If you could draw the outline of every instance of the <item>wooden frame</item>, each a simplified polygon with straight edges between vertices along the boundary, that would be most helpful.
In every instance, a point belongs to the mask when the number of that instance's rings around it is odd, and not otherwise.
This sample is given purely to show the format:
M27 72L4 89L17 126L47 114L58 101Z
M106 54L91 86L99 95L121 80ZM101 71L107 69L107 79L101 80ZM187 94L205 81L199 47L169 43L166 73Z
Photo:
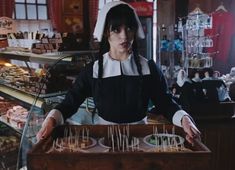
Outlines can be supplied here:
M63 18L63 24L64 28L67 32L71 32L82 33L84 31L84 27L83 18L82 16L72 15L64 15Z
M63 13L66 14L71 14L82 15L83 13L83 0L63 0Z

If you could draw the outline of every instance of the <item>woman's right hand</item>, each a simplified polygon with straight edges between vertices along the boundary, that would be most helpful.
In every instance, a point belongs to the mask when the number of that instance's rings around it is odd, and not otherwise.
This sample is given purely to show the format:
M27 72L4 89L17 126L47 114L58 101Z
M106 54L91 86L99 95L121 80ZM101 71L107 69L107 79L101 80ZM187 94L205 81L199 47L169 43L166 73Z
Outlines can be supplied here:
M42 125L41 129L39 131L36 136L37 140L37 142L38 142L43 139L48 137L51 133L53 129L56 125L56 120L54 118L50 117L49 117L47 118L46 118Z

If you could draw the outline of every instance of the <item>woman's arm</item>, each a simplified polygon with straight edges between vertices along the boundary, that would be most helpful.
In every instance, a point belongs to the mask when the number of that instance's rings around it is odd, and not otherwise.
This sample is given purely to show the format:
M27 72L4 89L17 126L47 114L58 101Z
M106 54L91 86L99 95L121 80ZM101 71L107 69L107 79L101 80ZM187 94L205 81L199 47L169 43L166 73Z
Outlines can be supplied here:
M49 136L56 125L63 124L64 121L75 113L76 113L79 107L88 96L91 96L91 85L92 69L93 63L92 65L90 64L80 72L73 86L68 92L66 95L65 99L60 104L55 107L55 109L51 110L48 115L44 121L40 130L37 135L37 139L38 141Z
M186 134L186 139L191 143L193 142L193 138L201 139L200 138L200 132L193 122L193 120L190 115L183 110L181 108L173 99L168 89L166 81L164 76L160 69L159 69L153 61L150 61L149 63L151 75L152 75L152 83L151 87L153 92L151 97L152 101L159 112L166 116L167 119L173 121L173 125L174 124L183 128L187 135Z
M149 62L149 66L151 74L151 99L156 108L158 112L164 115L168 120L172 120L173 117L175 113L179 110L181 110L180 106L174 101L170 92L168 89L168 87L164 76L162 72L158 66L156 65L154 61L150 60Z
M83 103L86 98L91 96L91 86L92 70L92 66L94 65L89 65L81 71L78 76L73 86L67 93L65 99L61 102L63 103L58 104L55 108L61 112L63 116L64 121L65 120L70 117L75 113L76 113L81 104Z

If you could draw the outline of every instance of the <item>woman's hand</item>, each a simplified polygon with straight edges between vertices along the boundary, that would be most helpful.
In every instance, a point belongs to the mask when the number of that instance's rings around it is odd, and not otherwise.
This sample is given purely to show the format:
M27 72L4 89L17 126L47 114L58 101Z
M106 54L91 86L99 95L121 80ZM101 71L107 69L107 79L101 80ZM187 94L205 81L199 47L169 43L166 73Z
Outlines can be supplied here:
M41 128L37 134L36 137L38 142L39 141L43 139L48 137L51 133L53 129L56 125L56 120L54 118L50 117L48 117L43 123Z
M197 139L201 140L201 136L200 138L201 133L189 117L190 116L183 116L182 121L182 126L183 128L186 133L186 139L189 143L193 144L193 140Z

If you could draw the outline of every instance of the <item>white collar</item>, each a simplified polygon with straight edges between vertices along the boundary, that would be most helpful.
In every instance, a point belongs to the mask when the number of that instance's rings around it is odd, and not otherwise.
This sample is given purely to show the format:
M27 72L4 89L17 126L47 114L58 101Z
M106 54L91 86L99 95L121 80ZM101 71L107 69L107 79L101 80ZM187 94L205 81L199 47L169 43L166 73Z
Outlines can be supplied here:
M139 74L134 59L133 54L130 54L128 58L126 60L120 61L113 59L109 56L109 53L105 53L103 56L103 78L105 78L123 75L136 76L140 75ZM150 68L149 70L148 60L143 57L140 56L140 62L142 67L142 71L143 75L147 75L150 74ZM98 70L99 66L98 65L98 61L96 61L93 66L93 76L94 78L98 78Z

